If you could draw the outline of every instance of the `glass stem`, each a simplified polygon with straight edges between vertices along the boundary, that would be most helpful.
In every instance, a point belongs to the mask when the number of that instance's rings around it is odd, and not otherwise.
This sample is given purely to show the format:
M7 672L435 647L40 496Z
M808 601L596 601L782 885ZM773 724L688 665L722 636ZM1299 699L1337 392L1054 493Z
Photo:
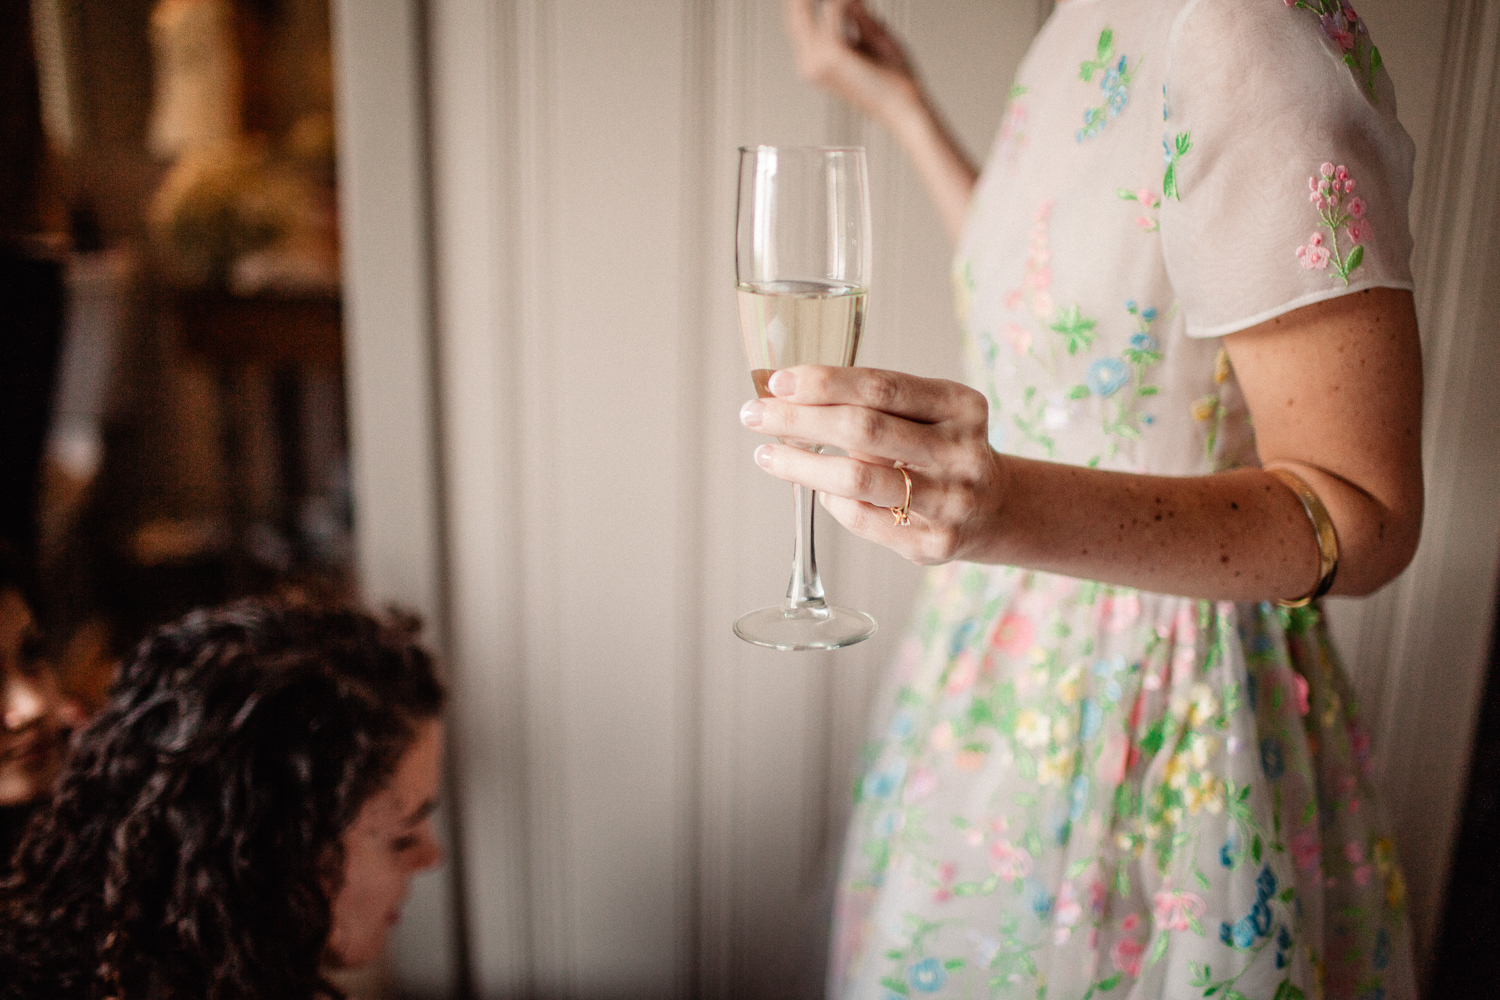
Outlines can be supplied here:
M826 607L823 588L817 571L814 548L814 528L815 492L809 487L798 484L794 487L796 526L792 573L788 589L785 607L788 611L803 609L819 610Z

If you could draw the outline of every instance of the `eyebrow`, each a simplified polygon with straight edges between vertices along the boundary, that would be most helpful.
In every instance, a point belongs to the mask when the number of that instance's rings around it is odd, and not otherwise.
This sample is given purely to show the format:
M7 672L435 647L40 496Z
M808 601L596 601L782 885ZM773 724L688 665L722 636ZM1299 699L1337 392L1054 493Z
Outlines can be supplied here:
M432 814L440 804L436 798L428 798L418 806L409 814L400 821L402 827L408 827L416 825Z

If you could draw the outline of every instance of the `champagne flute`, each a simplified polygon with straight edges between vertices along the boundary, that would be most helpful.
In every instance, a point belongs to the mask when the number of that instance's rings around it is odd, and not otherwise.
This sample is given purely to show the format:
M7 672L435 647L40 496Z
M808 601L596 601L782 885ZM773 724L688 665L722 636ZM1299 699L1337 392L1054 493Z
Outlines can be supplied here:
M767 384L774 371L801 364L853 365L863 328L871 265L870 216L866 162L863 148L781 147L758 146L740 148L736 237L736 270L739 319L755 390L762 399L770 394ZM814 550L814 491L798 484L795 488L796 531L791 579L784 602L743 615L734 625L735 634L748 642L783 650L831 649L858 643L876 632L876 621L864 612L827 605L816 565ZM822 444L783 439L784 443L821 453Z

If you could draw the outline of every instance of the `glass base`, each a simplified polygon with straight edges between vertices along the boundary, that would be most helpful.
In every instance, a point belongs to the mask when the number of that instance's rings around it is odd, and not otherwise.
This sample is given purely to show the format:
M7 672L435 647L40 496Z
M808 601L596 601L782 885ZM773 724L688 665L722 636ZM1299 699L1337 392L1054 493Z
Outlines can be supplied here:
M783 605L750 612L738 619L733 628L736 635L747 642L784 651L798 651L834 649L855 644L869 638L877 629L877 622L867 613L845 608L822 606L789 607Z

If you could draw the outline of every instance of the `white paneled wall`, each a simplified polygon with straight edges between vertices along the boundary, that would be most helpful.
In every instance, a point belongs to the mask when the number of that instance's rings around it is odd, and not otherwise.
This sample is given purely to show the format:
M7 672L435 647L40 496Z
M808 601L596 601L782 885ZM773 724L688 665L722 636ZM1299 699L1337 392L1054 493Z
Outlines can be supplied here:
M828 868L836 856L872 684L902 635L917 571L821 522L821 564L831 596L876 614L882 629L869 643L833 654L780 654L742 645L728 630L733 617L784 592L791 548L791 489L756 470L736 411L751 391L734 322L731 237L738 144L851 141L869 146L877 249L864 363L952 377L959 355L948 292L948 241L889 139L796 80L775 0L341 0L336 6L360 561L368 595L417 603L436 620L453 676L457 881L424 883L395 944L397 980L418 994L457 993L465 981L480 997L817 996ZM875 5L907 38L956 131L981 158L999 121L1012 72L1049 4L1040 0L889 0ZM1446 99L1437 66L1456 44L1433 6L1420 29L1406 30L1401 0L1369 0L1361 7L1384 46L1427 171L1432 124ZM1366 693L1378 710L1422 672L1412 666L1387 685L1380 657L1399 638L1356 609L1340 622ZM1453 736L1437 801L1451 815L1468 730ZM1434 910L1447 843L1413 881L1424 919ZM1440 694L1472 689L1478 667L1464 662ZM1466 579L1478 609L1493 580L1477 564ZM1435 187L1434 212L1452 218L1452 198ZM1385 601L1415 608L1410 589Z

